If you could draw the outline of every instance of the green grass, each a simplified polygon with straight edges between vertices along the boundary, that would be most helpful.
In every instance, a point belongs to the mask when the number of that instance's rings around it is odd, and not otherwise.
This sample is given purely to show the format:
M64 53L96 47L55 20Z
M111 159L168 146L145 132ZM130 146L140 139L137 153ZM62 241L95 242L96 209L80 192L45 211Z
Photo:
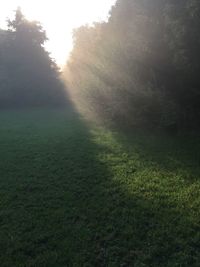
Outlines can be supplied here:
M85 267L107 266L112 267L148 267L165 266L170 267L199 266L200 260L200 138L174 138L159 136L134 134L127 136L95 126L88 125L75 113L63 110L34 110L30 111L1 111L0 116L0 267L72 267L76 266Z

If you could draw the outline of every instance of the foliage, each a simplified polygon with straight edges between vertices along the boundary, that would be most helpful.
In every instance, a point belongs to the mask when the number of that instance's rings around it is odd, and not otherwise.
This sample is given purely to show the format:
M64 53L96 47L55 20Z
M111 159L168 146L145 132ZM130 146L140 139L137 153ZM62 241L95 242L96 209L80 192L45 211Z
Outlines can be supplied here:
M65 70L65 77L75 99L86 110L105 120L110 120L118 124L132 125L138 128L147 128L156 129L160 128L171 131L173 129L189 129L194 130L199 128L200 110L199 79L198 75L200 67L199 52L199 35L200 3L196 0L183 1L145 0L118 0L111 10L108 23L97 23L92 26L81 27L74 32L74 48Z
M0 107L11 107L15 106L22 107L48 105L59 105L64 103L66 97L63 84L61 82L59 76L59 71L54 61L50 58L49 53L45 50L43 45L47 39L44 31L38 22L30 22L24 17L20 9L18 9L15 15L15 19L12 21L8 21L9 30L4 31L4 41L0 43L0 55L1 61L0 65L3 75L0 80Z

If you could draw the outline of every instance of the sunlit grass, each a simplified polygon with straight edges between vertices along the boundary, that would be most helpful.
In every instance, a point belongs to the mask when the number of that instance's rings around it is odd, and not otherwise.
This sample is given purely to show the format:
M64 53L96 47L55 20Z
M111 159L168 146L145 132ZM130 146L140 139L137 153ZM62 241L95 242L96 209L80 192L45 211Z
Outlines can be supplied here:
M175 138L143 134L123 135L116 132L107 130L102 127L88 126L78 115L71 111L61 110L33 110L31 111L5 111L0 114L1 127L0 136L0 229L0 262L2 267L21 266L53 267L84 266L198 266L200 259L199 247L200 243L199 209L200 201L200 168L199 139Z

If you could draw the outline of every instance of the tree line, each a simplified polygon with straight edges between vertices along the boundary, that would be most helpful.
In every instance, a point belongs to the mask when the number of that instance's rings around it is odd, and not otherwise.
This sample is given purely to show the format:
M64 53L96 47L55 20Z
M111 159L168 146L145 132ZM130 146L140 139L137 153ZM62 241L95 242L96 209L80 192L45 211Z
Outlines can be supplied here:
M0 30L0 108L24 107L58 105L65 104L66 98L66 94L64 86L60 79L60 75L59 70L56 64L52 59L47 51L45 50L44 45L47 40L46 34L39 22L33 21L28 21L22 13L20 8L18 8L15 14L14 20L8 20L8 30Z
M96 23L91 26L86 25L75 30L73 35L74 47L68 63L65 68L64 75L73 97L84 111L104 121L122 126L130 126L134 128L161 129L171 132L186 130L200 130L200 81L199 77L200 69L200 2L196 0L182 0L178 1L168 0L118 0L111 10L108 22Z

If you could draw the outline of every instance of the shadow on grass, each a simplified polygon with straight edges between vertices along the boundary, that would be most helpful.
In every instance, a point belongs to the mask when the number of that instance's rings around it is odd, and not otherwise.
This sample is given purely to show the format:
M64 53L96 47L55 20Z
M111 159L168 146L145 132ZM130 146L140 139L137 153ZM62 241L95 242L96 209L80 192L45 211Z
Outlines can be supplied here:
M152 134L136 133L138 134L121 135L117 135L119 142L123 143L124 147L130 152L133 150L138 151L141 159L146 160L151 164L153 162L159 166L164 170L173 172L182 171L183 175L188 181L192 183L196 180L200 180L200 138L198 135L178 136L174 136L174 137L162 134Z
M33 110L32 112L6 113L0 115L4 122L2 126L0 146L1 146L1 180L0 247L1 245L0 259L2 267L13 266L61 267L84 266L198 266L199 256L197 248L199 241L197 234L199 227L181 207L174 206L174 202L167 198L164 192L159 193L159 189L144 190L143 180L135 172L127 174L126 158L121 166L122 155L114 156L109 160L100 160L102 154L106 155L110 148L101 140L96 142L89 128L76 113L56 110L47 111ZM148 161L142 168L148 171ZM142 150L136 148L136 155ZM126 148L123 148L123 153L128 153Z

